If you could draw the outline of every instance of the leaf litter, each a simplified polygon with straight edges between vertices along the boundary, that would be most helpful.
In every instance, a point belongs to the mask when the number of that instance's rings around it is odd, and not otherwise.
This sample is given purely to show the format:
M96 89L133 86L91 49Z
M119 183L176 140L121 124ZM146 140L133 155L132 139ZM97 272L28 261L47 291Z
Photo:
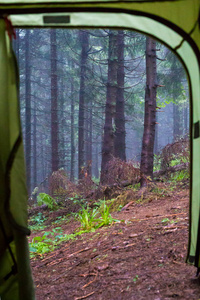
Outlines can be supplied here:
M62 300L77 300L81 299L96 300L137 300L144 299L150 300L191 299L198 300L200 296L200 284L199 279L195 278L196 268L185 263L187 253L188 233L189 198L189 189L178 187L173 193L173 197L159 195L150 201L146 200L140 203L132 199L132 203L124 210L112 213L113 219L124 220L124 222L114 223L110 226L99 228L92 232L85 233L72 240L67 241L59 245L59 249L45 255L42 259L38 257L31 259L32 270L35 283L37 300L57 299ZM73 233L78 226L75 222L66 222L61 225L63 231ZM50 225L48 229L51 231L54 225Z

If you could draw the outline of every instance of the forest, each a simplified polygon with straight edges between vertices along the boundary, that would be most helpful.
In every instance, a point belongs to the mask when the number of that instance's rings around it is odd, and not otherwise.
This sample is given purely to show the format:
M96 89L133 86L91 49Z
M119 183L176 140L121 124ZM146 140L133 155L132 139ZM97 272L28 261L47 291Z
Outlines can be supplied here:
M86 176L97 182L103 183L107 181L108 164L115 158L129 162L140 168L143 175L152 177L153 165L158 163L158 156L166 145L188 136L189 132L189 111L188 88L186 73L178 58L165 46L139 33L132 31L96 29L91 30L39 29L16 29L17 38L14 42L14 48L19 65L21 118L23 131L27 173L27 184L30 197L36 187L40 192L49 192L49 179L52 173L61 169L72 182L79 180Z
M194 269L184 263L187 251L189 210L189 174L190 152L189 144L190 124L189 89L185 69L175 54L164 45L141 33L125 30L103 29L17 29L13 46L19 66L20 88L19 92L21 121L23 136L27 177L29 226L32 232L29 241L31 263L37 299L79 300L84 299L112 300L143 299L156 300L167 299L199 299L199 279L192 279Z

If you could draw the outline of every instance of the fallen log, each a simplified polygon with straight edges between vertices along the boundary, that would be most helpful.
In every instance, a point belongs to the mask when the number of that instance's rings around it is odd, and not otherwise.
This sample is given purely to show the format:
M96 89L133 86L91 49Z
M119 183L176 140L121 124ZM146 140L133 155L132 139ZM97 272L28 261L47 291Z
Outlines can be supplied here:
M149 181L150 180L141 174L141 177L138 177L137 180L131 180L119 181L112 184L103 185L99 185L99 186L96 190L92 190L85 198L87 199L88 198L100 199L100 198L108 196L107 198L109 199L110 194L113 190L118 189L120 190L131 185L134 185L140 182L141 178L142 177L146 179L147 185ZM153 178L155 179L161 176L169 173L173 173L179 171L189 169L189 163L187 162L188 163L183 163L178 165L169 167L163 170L159 170L154 172L153 174ZM146 191L141 191L144 192Z
M184 163L177 165L169 167L164 170L155 171L153 174L154 179L156 177L157 177L161 176L167 173L173 173L178 171L185 170L189 168L189 162L185 163Z

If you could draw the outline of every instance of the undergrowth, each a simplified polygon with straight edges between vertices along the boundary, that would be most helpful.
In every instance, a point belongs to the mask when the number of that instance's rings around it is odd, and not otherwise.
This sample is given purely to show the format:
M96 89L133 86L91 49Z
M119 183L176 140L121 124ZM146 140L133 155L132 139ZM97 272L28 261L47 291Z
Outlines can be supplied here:
M56 210L58 207L57 203L56 203L55 199L54 199L49 195L45 193L39 193L37 197L37 204L40 206L44 204L46 204L48 208L52 210Z
M34 216L31 217L29 221L31 225L29 226L31 231L37 231L42 230L46 227L45 224L44 224L47 219L42 213L43 212L40 212L38 213Z
M85 208L81 208L83 209L78 213L78 221L80 221L81 225L80 229L91 231L89 230L94 230L103 226L107 226L110 225L115 222L120 222L117 220L112 218L110 211L110 206L112 205L107 206L105 200L99 202L99 208L90 209L88 206L85 210Z
M86 208L82 207L82 209L76 214L74 214L74 218L79 221L81 226L72 234L64 234L62 228L60 227L53 228L52 231L42 231L43 235L34 237L29 244L30 250L30 256L34 257L38 255L43 259L44 254L51 252L58 248L61 243L70 240L76 239L76 237L84 233L89 232L93 232L97 229L104 226L108 226L115 222L120 222L117 220L112 218L110 211L110 206L107 206L105 200L100 202L99 207L91 209L87 206ZM30 226L31 230L38 231L44 230L45 226L44 223L47 219L41 214L43 213L38 213L36 216L31 218L30 221L35 223L34 225ZM67 216L62 217L57 217L57 220L53 223L61 223L66 221Z
M66 241L75 239L79 234L80 236L83 232L84 231L80 231L76 233L72 234L64 234L62 229L61 227L57 227L53 229L51 230L53 231L45 231L42 236L38 236L34 237L30 243L29 242L30 258L34 257L38 255L42 258L43 258L44 254L54 251L62 242L66 242Z

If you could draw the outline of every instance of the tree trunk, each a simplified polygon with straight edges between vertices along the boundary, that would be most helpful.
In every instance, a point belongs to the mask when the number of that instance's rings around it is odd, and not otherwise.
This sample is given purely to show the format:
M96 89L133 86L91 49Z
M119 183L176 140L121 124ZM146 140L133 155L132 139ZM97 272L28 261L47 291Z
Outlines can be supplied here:
M71 157L70 174L70 179L73 183L74 179L75 163L75 151L74 134L74 101L74 82L72 78L71 83L71 99L70 107L71 105L70 119L71 123L70 124L71 130L71 134L70 138L71 142ZM73 65L72 63L72 67L73 69Z
M125 136L126 132L125 131L125 125L124 104L124 81L125 77L124 68L124 31L119 30L121 31L118 31L117 40L117 51L118 59L117 80L117 87L116 104L115 123L115 127L114 148L114 155L124 161L126 161Z
M179 109L179 105L176 105L174 102L173 105L173 140L176 141L181 135L181 117Z
M56 34L56 30L54 29L50 29L50 33L51 61L51 144L52 150L51 148L52 158L52 172L57 171L59 167L58 146L58 117L57 113L58 109L58 93L57 72L57 55Z
M26 168L27 186L29 195L30 195L31 189L31 73L30 52L30 30L26 30L25 41L25 152L26 164Z
M85 137L86 143L86 163L88 175L92 176L92 104L90 99L89 102L87 105L86 122L86 139Z
M34 189L37 185L37 122L36 105L36 99L34 102L34 107L33 124L33 187Z
M84 123L85 113L85 97L86 91L85 85L86 75L87 63L89 44L89 35L87 31L81 30L79 32L79 37L82 49L81 48L80 69L80 81L79 102L79 111L78 132L78 179L82 179L84 175L82 171L83 168L85 164L84 151L84 129L85 121Z
M142 143L141 162L141 172L147 177L153 178L153 164L154 152L153 154L154 146L155 133L156 113L156 91L157 87L156 80L156 42L148 36L146 39L146 78L145 101L145 105L144 126L143 139ZM141 187L145 186L146 182L144 178L141 181Z
M65 141L66 131L65 123L66 121L65 108L65 104L66 100L64 91L65 91L66 86L65 85L65 80L63 76L60 80L58 88L59 92L58 105L57 115L58 125L58 152L59 158L58 163L59 163L58 167L59 169L62 168L66 170L67 168L66 164L67 148Z
M185 104L184 111L184 135L185 135L189 134L188 125L188 108L187 104Z
M113 127L114 123L114 117L116 101L117 89L117 32L110 29L109 35L109 39L108 60L108 77L107 86L106 99L105 118L104 133L102 147L102 156L101 171L101 175L100 182L103 184L106 179L106 175L108 166L108 163L112 158L114 154L114 131Z
M95 178L99 178L99 147L98 136L96 136L95 142L94 146L95 145L94 161L93 166L93 173Z
M155 126L155 133L154 148L154 154L157 155L158 155L159 151L159 147L158 140L159 140L158 133L158 128L159 130L157 123Z

